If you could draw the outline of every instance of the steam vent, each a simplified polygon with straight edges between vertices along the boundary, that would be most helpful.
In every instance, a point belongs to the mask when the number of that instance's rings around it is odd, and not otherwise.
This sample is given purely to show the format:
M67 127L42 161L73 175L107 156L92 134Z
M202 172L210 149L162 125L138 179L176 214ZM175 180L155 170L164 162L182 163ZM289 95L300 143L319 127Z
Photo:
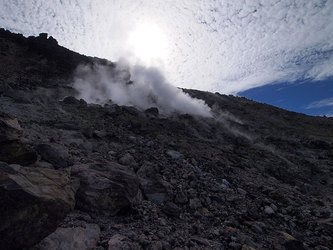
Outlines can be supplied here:
M102 59L84 56L60 46L54 38L45 33L35 37L25 37L0 28L0 250L19 249L62 249L66 250L79 249L152 249L156 250L187 249L282 249L292 250L311 249L324 250L333 249L333 118L308 116L238 97L189 89L180 89L164 84L165 79L157 70L141 67L132 68Z

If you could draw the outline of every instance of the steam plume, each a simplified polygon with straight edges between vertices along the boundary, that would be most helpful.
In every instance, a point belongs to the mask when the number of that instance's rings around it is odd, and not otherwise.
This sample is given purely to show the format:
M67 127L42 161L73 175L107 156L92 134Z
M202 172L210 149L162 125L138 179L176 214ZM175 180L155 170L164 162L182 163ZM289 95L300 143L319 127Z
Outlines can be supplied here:
M166 82L166 80L162 73L156 68L137 65L131 67L124 63L118 63L115 67L111 65L82 65L78 67L73 85L78 92L78 97L83 99L90 103L104 104L110 100L119 105L123 105L134 106L140 109L146 109L152 107L157 107L162 114L169 115L174 112L185 114L189 114L210 117L212 116L210 108L201 100L193 98L179 89Z

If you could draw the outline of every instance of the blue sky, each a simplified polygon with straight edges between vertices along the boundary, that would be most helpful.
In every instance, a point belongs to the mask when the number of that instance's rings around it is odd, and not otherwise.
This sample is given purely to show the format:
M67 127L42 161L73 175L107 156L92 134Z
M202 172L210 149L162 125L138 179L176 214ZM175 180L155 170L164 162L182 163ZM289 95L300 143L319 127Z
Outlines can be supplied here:
M315 116L321 116L325 115L333 118L333 77L320 81L305 80L307 81L286 82L271 84L260 87L254 88L238 93L238 95L260 102L266 103L283 108L288 110Z
M235 1L217 0L112 0L21 0L0 0L0 26L27 36L45 32L57 39L60 45L86 55L102 57L117 62L125 59L131 64L158 68L168 83L178 87L189 88L229 94L242 95L295 111L318 115L331 114L330 106L332 95L331 90L333 71L333 0L239 0ZM310 79L302 84L303 79Z

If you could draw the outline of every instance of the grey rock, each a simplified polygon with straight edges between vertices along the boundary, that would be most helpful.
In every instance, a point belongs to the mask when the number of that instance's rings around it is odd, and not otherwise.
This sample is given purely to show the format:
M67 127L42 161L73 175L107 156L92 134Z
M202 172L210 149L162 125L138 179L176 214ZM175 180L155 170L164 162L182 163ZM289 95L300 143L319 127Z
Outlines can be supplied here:
M41 241L41 242L38 246L39 250L60 249L72 250L81 249L88 249L96 247L97 241L98 243L100 233L100 229L98 225L94 224L86 224L85 227L67 228L59 228L53 233Z
M76 165L72 167L72 176L80 179L80 185L76 196L77 200L76 207L85 211L97 212L109 215L114 215L123 209L129 208L133 205L141 201L141 194L139 188L139 181L136 175L128 167L120 165L116 163L95 163L87 165Z
M238 193L243 194L241 195L246 195L247 193L244 189L238 188L237 189Z
M114 250L118 249L125 250L139 250L141 249L140 245L134 242L133 242L125 236L120 234L117 234L113 236L112 237L108 242L108 250Z
M70 165L71 161L69 157L68 150L63 146L56 144L39 144L36 149L39 154L40 154L42 159L52 164L56 169L63 168L64 168Z
M165 214L178 218L179 218L180 212L180 211L179 207L175 204L171 202L167 202L163 207L163 212L164 210Z
M173 159L178 159L183 155L177 151L171 150L169 150L165 153Z
M264 210L265 213L269 215L274 214L275 213L273 209L269 206L266 206Z
M190 198L189 204L190 208L194 210L195 210L202 207L202 204L200 200L201 199L195 198L191 199Z
M181 192L176 193L175 198L175 203L185 205L183 204L187 204L188 200L186 193L185 193L181 191Z
M126 166L130 166L132 164L136 164L134 157L131 154L127 153L126 154L122 156L119 160L119 163Z
M137 174L140 180L140 185L144 195L146 196L148 200L157 202L161 203L165 201L172 195L171 188L170 184L162 179L162 178L157 172L155 168L149 164L144 164L137 172Z
M0 206L0 219L1 223L0 232L0 249L17 249L34 245L47 235L55 230L66 214L74 207L75 201L69 173L65 170L56 170L43 168L29 167L23 167L19 165L8 165L4 163L0 163L0 197L1 201Z

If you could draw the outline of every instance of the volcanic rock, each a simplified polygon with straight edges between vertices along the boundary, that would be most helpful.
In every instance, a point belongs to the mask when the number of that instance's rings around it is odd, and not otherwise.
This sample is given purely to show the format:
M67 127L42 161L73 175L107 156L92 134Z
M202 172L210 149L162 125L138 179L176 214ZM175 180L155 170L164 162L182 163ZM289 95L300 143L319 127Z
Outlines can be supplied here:
M56 169L60 168L64 168L67 167L70 163L70 161L67 149L64 147L59 145L47 144L39 144L36 149L39 154L41 155L42 159L52 164Z
M120 210L129 209L136 203L140 201L141 199L139 187L139 181L137 177L128 167L120 165L116 163L109 162L107 163L96 163L88 165L76 165L72 167L72 175L80 180L80 186L77 192L76 197L77 201L76 208L86 211L97 212L109 215L116 215Z
M83 56L58 45L55 39L43 33L40 37L26 37L0 29L0 160L5 162L0 164L0 249L28 249L49 235L46 248L70 248L77 243L81 248L91 247L97 249L277 249L333 249L332 239L333 131L333 119L328 117L315 117L288 111L265 104L252 101L245 98L187 89L182 90L189 96L203 100L211 109L211 118L175 113L167 117L163 112L163 107L145 110L135 107L118 105L111 101L96 104L84 102L73 87L73 83L80 75L79 69L86 66L93 73L102 66L106 73L107 82L111 84L117 79L117 84L132 88L137 86L128 69L120 68L107 60ZM79 240L85 234L92 235L87 242ZM100 233L97 228L89 230L91 224L99 225ZM74 236L75 242L69 242L67 236Z
M67 212L74 208L75 200L68 171L64 170L56 170L28 167L23 167L19 165L8 165L4 163L0 163L0 197L1 201L0 206L0 219L1 223L0 232L0 249L16 249L33 245L55 230L57 226L64 218Z
M100 229L98 225L94 224L86 224L85 227L67 228L57 228L57 230L45 238L39 243L38 247L40 250L59 249L73 250L80 249L90 249L96 247L96 243L98 242L100 233Z

